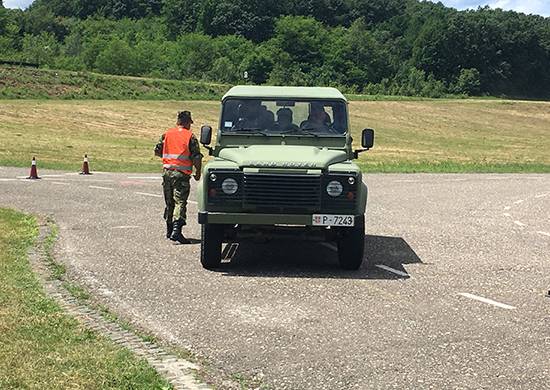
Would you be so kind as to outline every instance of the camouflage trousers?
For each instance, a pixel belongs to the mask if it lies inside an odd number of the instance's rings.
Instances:
[[[173,222],[179,220],[186,224],[187,201],[190,193],[190,176],[178,171],[169,170],[165,170],[163,176],[163,189],[166,207],[164,214],[164,219],[168,222]]]

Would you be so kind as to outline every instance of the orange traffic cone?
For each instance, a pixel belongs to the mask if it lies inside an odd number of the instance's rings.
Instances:
[[[32,160],[31,166],[30,177],[29,175],[28,179],[34,179],[32,180],[40,179],[40,177],[38,177],[37,170],[36,160],[34,156]]]
[[[84,158],[82,169],[83,170],[79,173],[82,175],[91,175],[89,168],[89,163],[87,155],[85,155]]]

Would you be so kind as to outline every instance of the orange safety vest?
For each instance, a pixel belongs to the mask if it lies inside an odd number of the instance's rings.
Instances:
[[[164,169],[180,171],[191,176],[193,167],[189,145],[190,141],[193,134],[190,130],[182,127],[178,127],[170,129],[165,133],[163,145],[163,155],[162,157]]]

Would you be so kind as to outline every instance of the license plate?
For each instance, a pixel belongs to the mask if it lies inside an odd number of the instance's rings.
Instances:
[[[313,226],[324,226],[347,227],[354,227],[355,220],[354,216],[346,215],[313,215]]]

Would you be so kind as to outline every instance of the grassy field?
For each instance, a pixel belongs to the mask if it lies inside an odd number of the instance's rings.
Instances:
[[[76,72],[40,69],[0,65],[0,99],[96,99],[154,100],[177,99],[193,100],[204,99],[218,99],[230,88],[226,85],[213,83],[117,76],[106,75],[87,72]]]
[[[550,103],[490,100],[435,100],[431,101],[355,101],[350,103],[351,121],[355,140],[359,140],[362,127],[376,128],[376,147],[370,152],[362,154],[359,162],[365,171],[376,172],[550,172]],[[87,153],[91,159],[92,169],[105,171],[152,172],[159,171],[159,161],[153,156],[152,149],[160,134],[174,122],[175,113],[179,110],[188,109],[193,112],[196,133],[203,123],[216,125],[219,115],[219,103],[215,101],[122,101],[0,100],[0,165],[29,166],[32,156],[37,156],[39,167],[58,168],[76,171],[80,168],[83,155]]]
[[[171,387],[143,360],[139,360],[127,350],[116,346],[96,333],[83,328],[76,320],[66,315],[54,301],[45,296],[41,287],[29,264],[27,257],[27,250],[34,242],[37,232],[36,222],[33,218],[14,211],[0,209],[0,296],[0,388],[5,389],[36,388],[45,389],[131,389],[135,388],[166,389]]]

